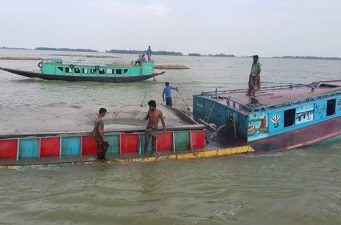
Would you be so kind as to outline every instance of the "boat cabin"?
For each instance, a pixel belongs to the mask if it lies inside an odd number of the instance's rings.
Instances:
[[[341,130],[341,80],[329,81],[316,82],[308,85],[302,84],[292,84],[269,87],[264,87],[256,93],[255,97],[246,96],[247,90],[218,90],[206,92],[194,96],[193,109],[194,117],[207,123],[213,123],[227,132],[227,139],[235,139],[243,143],[251,143],[258,140],[283,134],[304,128],[317,129],[311,126],[337,118],[336,122],[340,124],[335,127],[335,134]]]

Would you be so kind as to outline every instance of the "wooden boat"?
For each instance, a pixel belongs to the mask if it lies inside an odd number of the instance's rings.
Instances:
[[[48,164],[70,162],[74,162],[95,161],[97,153],[97,146],[92,132],[62,132],[46,133],[18,134],[12,134],[0,135],[0,165],[19,165],[42,164]],[[156,153],[164,156],[191,153],[204,150],[206,144],[205,137],[205,130],[203,125],[197,123],[178,109],[169,108],[179,121],[176,127],[168,127],[166,132],[160,131],[159,132],[156,144]],[[111,160],[125,160],[128,158],[138,158],[145,157],[142,152],[144,147],[144,127],[127,127],[118,129],[112,128],[105,131],[106,140],[109,142],[109,148],[107,152],[107,157]],[[152,146],[150,142],[148,152],[151,152]]]
[[[131,64],[127,65],[105,64],[107,65],[89,64],[83,64],[68,62],[64,62],[60,59],[50,59],[38,63],[39,71],[29,71],[21,70],[17,69],[5,68],[0,67],[2,70],[19,75],[32,78],[38,78],[48,80],[80,81],[109,82],[118,83],[133,82],[140,81],[155,77],[163,74],[165,72],[155,73],[154,70],[154,64],[152,61],[146,62],[142,62],[138,65],[133,65]]]
[[[215,124],[219,130],[224,131],[223,137],[227,144],[231,146],[237,146],[248,145],[252,147],[257,151],[279,150],[290,149],[301,147],[324,141],[341,139],[341,80],[334,80],[330,81],[322,81],[309,84],[285,84],[269,87],[265,87],[257,92],[255,97],[250,97],[246,95],[247,89],[231,90],[218,90],[203,92],[199,95],[195,95],[193,101],[193,110],[194,118],[201,121],[206,124]]]

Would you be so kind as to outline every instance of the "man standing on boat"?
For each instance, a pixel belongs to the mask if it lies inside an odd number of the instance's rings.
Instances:
[[[166,82],[165,85],[165,89],[164,87],[162,95],[163,99],[163,103],[164,102],[166,98],[166,105],[172,107],[172,101],[171,90],[174,89],[172,90],[177,90],[178,92],[178,88],[176,86],[175,88],[169,85],[169,82]]]
[[[151,60],[152,51],[150,46],[148,46],[148,48],[146,52],[148,57],[148,61],[152,61]]]
[[[150,142],[150,137],[152,137],[152,155],[156,150],[156,140],[158,133],[158,123],[161,118],[162,126],[165,133],[166,129],[164,118],[162,112],[158,109],[156,107],[156,103],[153,99],[148,102],[149,107],[149,111],[144,119],[148,121],[148,123],[145,132],[144,154],[146,154],[148,150],[149,140]]]
[[[94,133],[95,139],[97,143],[98,154],[97,155],[98,160],[102,161],[106,160],[105,154],[107,150],[108,146],[108,144],[105,139],[104,132],[104,126],[103,117],[105,117],[107,111],[105,108],[101,108],[100,107],[98,116],[95,122],[94,129]]]
[[[254,55],[253,58],[253,62],[249,78],[249,84],[248,82],[249,89],[247,95],[250,96],[255,96],[255,92],[259,90],[260,88],[260,79],[261,65],[258,60],[259,58],[259,56],[258,55]]]

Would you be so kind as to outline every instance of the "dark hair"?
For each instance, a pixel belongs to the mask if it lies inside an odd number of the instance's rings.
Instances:
[[[108,111],[104,108],[100,108],[99,110],[99,114],[106,113]]]
[[[165,85],[168,86],[169,86],[169,82],[165,82]]]
[[[258,55],[254,55],[253,58],[257,58],[258,60],[259,56]]]
[[[150,100],[148,103],[149,106],[156,107],[156,101],[154,100]]]

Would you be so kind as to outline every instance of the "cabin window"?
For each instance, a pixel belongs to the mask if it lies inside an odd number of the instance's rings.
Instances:
[[[289,110],[284,111],[284,127],[286,127],[293,126],[295,123],[295,111],[297,110],[293,109],[289,109]]]
[[[80,68],[74,68],[74,73],[80,73]]]
[[[122,74],[122,69],[116,69],[116,74]]]
[[[107,69],[107,74],[113,74],[113,70],[111,69]]]
[[[88,73],[88,69],[87,68],[83,68],[82,71],[83,74],[87,74]]]
[[[96,74],[96,69],[91,69],[91,73],[94,74]]]
[[[65,70],[66,73],[71,73],[72,71],[72,69],[68,67],[66,67]]]
[[[56,67],[61,71],[63,71],[63,67]]]
[[[99,74],[105,74],[105,69],[99,69]]]
[[[128,69],[124,69],[123,73],[124,72],[125,75],[128,71]]]
[[[329,116],[334,115],[335,113],[336,103],[336,99],[332,99],[327,101],[327,106],[326,115]]]

